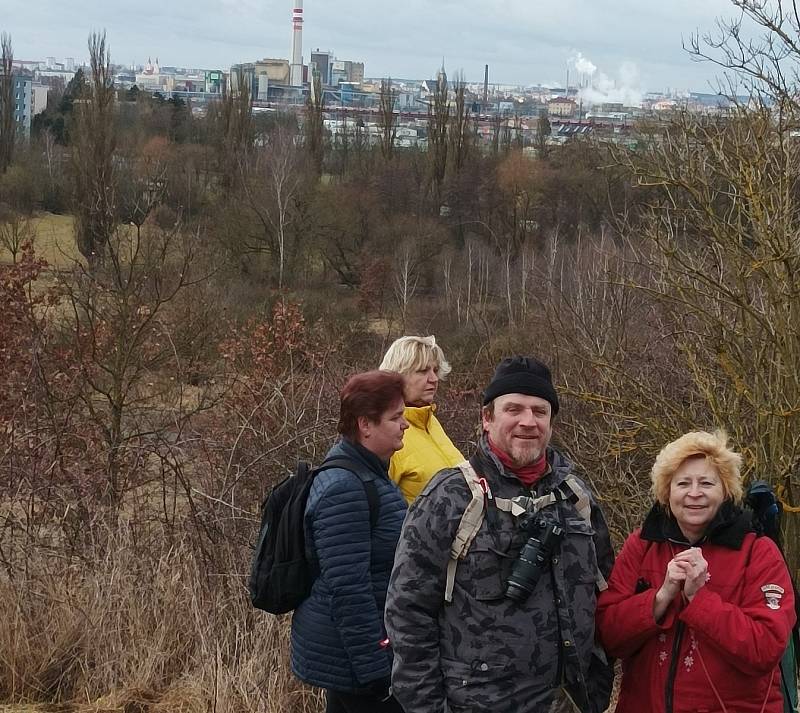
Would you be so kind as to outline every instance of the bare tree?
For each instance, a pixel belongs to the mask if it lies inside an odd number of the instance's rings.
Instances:
[[[245,73],[239,68],[232,73],[231,86],[225,88],[221,101],[213,106],[213,119],[217,126],[217,146],[219,163],[223,185],[229,187],[237,186],[244,173],[250,151],[253,145],[252,94],[250,84]]]
[[[441,204],[442,194],[442,184],[447,170],[448,150],[448,130],[450,113],[449,108],[448,83],[443,73],[438,76],[435,90],[428,104],[428,151],[430,163],[431,178],[437,210]]]
[[[105,32],[90,34],[89,47],[91,71],[88,92],[75,102],[72,162],[75,197],[75,235],[78,248],[91,266],[103,261],[105,248],[118,223],[116,200],[114,157],[117,142],[114,121],[115,92]]]
[[[491,116],[492,136],[492,152],[496,157],[499,153],[500,149],[503,120],[502,116],[498,111]]]
[[[456,174],[460,173],[469,155],[472,141],[470,114],[470,108],[467,102],[466,91],[466,83],[462,75],[456,77],[454,89],[454,103],[450,118],[449,135],[449,146],[450,164],[452,172]]]
[[[396,255],[396,262],[394,271],[395,277],[395,294],[401,314],[401,331],[405,330],[408,310],[410,304],[416,293],[419,279],[417,259],[407,241]]]
[[[339,129],[336,135],[336,143],[339,155],[339,172],[342,176],[346,175],[348,171],[349,157],[351,144],[350,123],[347,113],[342,107],[338,114]]]
[[[305,146],[316,174],[320,175],[323,168],[325,148],[324,103],[324,98],[319,71],[314,71],[311,84],[311,88],[307,97],[304,128],[305,132]]]
[[[638,221],[621,219],[616,227],[626,249],[625,261],[602,279],[608,294],[585,297],[593,288],[570,292],[570,305],[558,309],[584,318],[582,329],[554,329],[555,335],[571,335],[563,347],[591,368],[571,385],[590,404],[602,404],[604,428],[617,454],[635,449],[651,459],[665,442],[690,429],[724,427],[744,456],[744,476],[769,479],[785,505],[785,539],[790,567],[795,572],[800,564],[800,408],[800,308],[795,296],[800,290],[800,213],[795,192],[800,176],[798,146],[789,138],[792,122],[784,121],[768,107],[734,109],[726,119],[678,114],[666,128],[654,127],[636,151],[615,150],[615,157],[648,193],[648,210]],[[563,260],[550,260],[547,277],[552,289],[544,303],[550,308],[564,289]],[[589,313],[611,297],[623,308],[639,304],[640,317],[631,313],[600,320]],[[785,116],[792,116],[791,103],[785,104]],[[592,256],[587,264],[602,262],[599,256]],[[566,275],[576,273],[572,260]],[[599,305],[591,310],[586,300]]]
[[[0,36],[0,174],[3,174],[11,163],[16,139],[16,125],[14,115],[14,93],[12,72],[13,68],[13,50],[10,35],[4,32]]]
[[[797,90],[799,76],[797,67],[800,62],[800,13],[796,2],[783,2],[779,0],[730,0],[738,15],[732,19],[717,19],[716,31],[692,35],[686,48],[696,59],[712,62],[726,71],[720,83],[722,91],[733,98],[744,93],[750,98],[765,98],[781,107],[792,107],[795,111],[800,107]]]
[[[381,81],[379,113],[379,123],[381,130],[381,152],[385,161],[391,161],[394,153],[394,144],[396,136],[398,118],[395,112],[396,97],[392,89],[392,80],[390,78]]]
[[[301,170],[297,148],[295,144],[296,135],[290,128],[280,125],[270,135],[268,145],[258,153],[254,178],[245,183],[244,189],[248,207],[255,216],[259,227],[255,244],[251,249],[268,251],[277,259],[278,266],[277,275],[278,288],[282,288],[284,284],[291,227],[295,217],[294,207],[300,186]]]
[[[551,125],[547,116],[546,110],[541,110],[538,117],[535,138],[535,144],[539,158],[546,159],[549,153],[548,141],[551,135]]]
[[[501,139],[502,150],[504,154],[508,154],[511,150],[512,140],[511,119],[508,113],[506,112],[503,117]]]
[[[199,408],[184,401],[183,391],[200,351],[196,347],[208,327],[201,287],[207,275],[197,266],[196,251],[201,239],[198,233],[185,235],[179,225],[167,231],[151,226],[115,231],[105,247],[105,260],[89,271],[77,265],[74,272],[60,275],[60,287],[69,310],[62,322],[62,343],[80,368],[74,382],[75,398],[98,433],[103,482],[97,496],[110,506],[112,520],[124,494],[144,474],[147,454],[159,448],[168,433],[179,433],[186,418]]]
[[[0,216],[0,243],[10,254],[12,258],[12,262],[16,264],[19,256],[25,244],[32,242],[35,236],[35,231],[31,218],[20,213],[14,210],[10,210],[5,214]]]

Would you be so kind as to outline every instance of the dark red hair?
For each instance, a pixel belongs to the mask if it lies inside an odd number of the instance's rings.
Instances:
[[[380,421],[381,416],[396,402],[403,399],[403,391],[404,381],[402,376],[395,372],[375,370],[351,375],[340,392],[340,417],[337,431],[344,436],[355,441],[359,435],[358,418],[363,417],[374,423]]]

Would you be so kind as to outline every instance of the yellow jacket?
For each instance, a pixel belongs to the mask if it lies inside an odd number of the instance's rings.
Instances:
[[[389,476],[399,487],[403,495],[409,504],[417,497],[434,474],[443,469],[452,467],[465,460],[444,431],[435,414],[435,404],[423,407],[405,407],[404,416],[409,423],[409,428],[405,431],[402,449],[394,453],[390,461]]]

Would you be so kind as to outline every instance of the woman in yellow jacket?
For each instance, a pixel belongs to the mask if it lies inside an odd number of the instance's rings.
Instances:
[[[405,336],[396,340],[388,349],[379,368],[383,370],[399,372],[405,377],[404,398],[406,407],[403,415],[410,425],[404,436],[403,447],[392,456],[388,475],[398,486],[409,504],[417,497],[434,474],[443,469],[453,467],[465,459],[446,434],[435,414],[436,407],[434,403],[439,381],[447,376],[451,369],[434,337]]]

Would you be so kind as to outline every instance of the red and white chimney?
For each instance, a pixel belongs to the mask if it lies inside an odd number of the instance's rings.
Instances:
[[[294,5],[292,21],[293,28],[292,33],[292,47],[290,71],[290,86],[301,87],[303,83],[302,33],[303,17],[303,0],[294,0]]]

